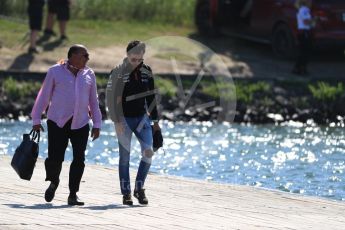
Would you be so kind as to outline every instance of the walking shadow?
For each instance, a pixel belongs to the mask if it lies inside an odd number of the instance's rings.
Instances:
[[[45,203],[43,204],[26,205],[22,204],[2,204],[11,208],[22,209],[57,209],[70,208],[74,206],[66,205],[58,205],[60,206],[53,205],[50,203]],[[81,208],[88,209],[96,211],[112,209],[119,209],[130,208],[147,207],[145,206],[135,205],[129,206],[114,204],[108,204],[110,205],[94,206],[81,206]]]
[[[8,69],[9,70],[23,70],[21,71],[28,70],[29,68],[34,59],[34,55],[32,54],[27,53],[23,53],[16,57],[11,65]]]
[[[37,40],[36,44],[38,45],[42,45],[44,43],[48,42],[50,40],[50,36],[44,34]]]
[[[36,204],[29,206],[22,204],[3,204],[11,208],[24,209],[55,209],[68,208],[72,206],[66,205],[55,206],[49,203],[44,203],[46,204]]]
[[[93,210],[101,210],[116,209],[133,208],[140,207],[144,207],[146,206],[136,205],[129,206],[125,205],[111,204],[107,205],[99,206],[85,206],[82,208]]]
[[[64,41],[60,39],[58,39],[56,40],[42,44],[43,50],[46,51],[51,51],[58,47],[64,43]]]

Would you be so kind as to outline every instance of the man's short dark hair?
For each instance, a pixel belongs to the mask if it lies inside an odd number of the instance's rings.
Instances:
[[[136,40],[129,42],[129,43],[126,50],[128,52],[126,53],[134,54],[138,54],[145,53],[145,49],[146,47],[145,43],[142,42],[137,40]]]
[[[87,48],[82,45],[76,44],[74,45],[73,45],[69,48],[68,55],[67,54],[68,59],[72,57],[72,53],[73,54],[79,53],[82,49],[83,50]]]

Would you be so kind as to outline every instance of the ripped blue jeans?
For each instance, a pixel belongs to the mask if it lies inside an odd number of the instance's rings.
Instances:
[[[152,145],[153,137],[152,139],[151,119],[146,115],[136,117],[123,117],[121,121],[124,128],[123,133],[117,133],[118,140],[119,146],[119,173],[121,193],[124,195],[131,193],[130,181],[129,168],[130,157],[130,153],[132,134],[134,133],[140,143],[142,156],[137,173],[135,184],[135,190],[141,190],[144,186],[145,180],[149,171],[151,165],[153,153],[152,149]]]

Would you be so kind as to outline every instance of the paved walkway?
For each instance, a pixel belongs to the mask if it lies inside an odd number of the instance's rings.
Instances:
[[[87,205],[80,207],[71,207],[66,204],[68,193],[68,164],[64,164],[61,180],[61,184],[52,203],[45,203],[43,196],[48,183],[44,181],[44,165],[42,160],[38,161],[31,181],[20,180],[10,165],[10,157],[0,156],[0,230],[13,229],[79,229],[174,229],[242,229],[246,230],[255,229],[320,229],[325,230],[344,229],[345,223],[345,202],[337,202],[244,186],[218,184],[167,176],[161,176],[152,174],[148,176],[147,185],[148,206],[141,206],[136,203],[133,207],[123,206],[118,184],[118,174],[117,169],[87,164],[79,195]]]

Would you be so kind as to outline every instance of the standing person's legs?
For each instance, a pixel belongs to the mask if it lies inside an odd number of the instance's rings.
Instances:
[[[61,38],[62,40],[67,39],[66,32],[67,21],[59,21],[60,36],[60,40]]]
[[[127,195],[131,194],[130,179],[129,168],[130,154],[132,131],[128,125],[127,122],[131,122],[131,118],[126,119],[122,121],[122,122],[124,129],[122,133],[117,133],[118,142],[119,146],[119,170],[120,186],[122,195]]]
[[[30,35],[30,40],[29,53],[37,53],[37,49],[36,47],[38,34],[39,32],[39,30],[31,30]]]
[[[46,27],[44,32],[45,34],[50,36],[51,35],[55,36],[55,33],[53,31],[54,22],[54,18],[55,14],[48,11],[48,14],[46,20]]]
[[[138,119],[137,127],[134,132],[140,142],[142,155],[137,174],[135,185],[134,195],[138,200],[140,204],[148,204],[148,200],[145,195],[144,184],[151,165],[153,153],[152,146],[153,139],[152,134],[152,129],[150,124],[151,122],[149,118],[146,115]]]
[[[48,14],[46,20],[46,26],[44,32],[45,36],[54,36],[56,35],[53,30],[54,22],[54,18],[56,14],[56,1],[52,0],[48,0],[48,11],[47,9]]]
[[[59,176],[61,172],[62,164],[64,160],[65,151],[67,147],[68,143],[68,128],[69,124],[68,123],[62,128],[58,127],[56,123],[50,120],[47,121],[48,133],[48,156],[45,161],[46,175],[46,181],[57,182],[59,181]]]
[[[62,163],[64,160],[65,151],[67,147],[68,143],[68,130],[69,126],[68,122],[63,128],[58,127],[56,123],[50,120],[47,121],[48,133],[48,156],[45,161],[46,181],[51,181],[50,185],[46,191],[45,196],[46,201],[49,202],[54,198],[55,192],[59,183],[59,178],[61,171],[62,167]]]
[[[151,122],[149,118],[145,115],[140,120],[139,124],[134,132],[140,143],[141,147],[142,157],[139,166],[136,179],[135,187],[135,191],[137,191],[142,190],[144,186],[145,180],[149,171],[152,161],[153,152],[152,147],[153,138],[152,135],[152,129],[150,123]]]
[[[87,144],[89,132],[90,128],[89,129],[89,124],[88,124],[83,127],[79,129],[75,130],[70,130],[70,138],[72,146],[73,152],[73,160],[70,167],[69,176],[69,184],[70,196],[76,196],[76,194],[79,190],[80,182],[84,171],[85,163],[84,164],[85,158],[85,152]]]
[[[293,73],[297,74],[301,74],[303,62],[303,45],[304,41],[303,32],[300,32],[298,35],[298,50],[297,54],[296,61],[293,71]]]
[[[30,36],[30,44],[28,52],[31,53],[37,53],[36,43],[37,39],[38,33],[41,29],[42,25],[43,11],[44,1],[29,1],[28,9],[27,10],[29,18]]]
[[[311,35],[310,31],[305,31],[303,35],[303,37],[301,43],[302,47],[301,48],[302,52],[301,65],[301,70],[302,74],[307,74],[307,65],[309,61],[311,49],[311,44],[312,40],[311,39]]]
[[[66,29],[67,23],[70,17],[70,8],[69,3],[67,0],[63,0],[59,2],[56,10],[57,16],[57,20],[59,21],[60,37],[61,40],[67,39],[66,33]]]

